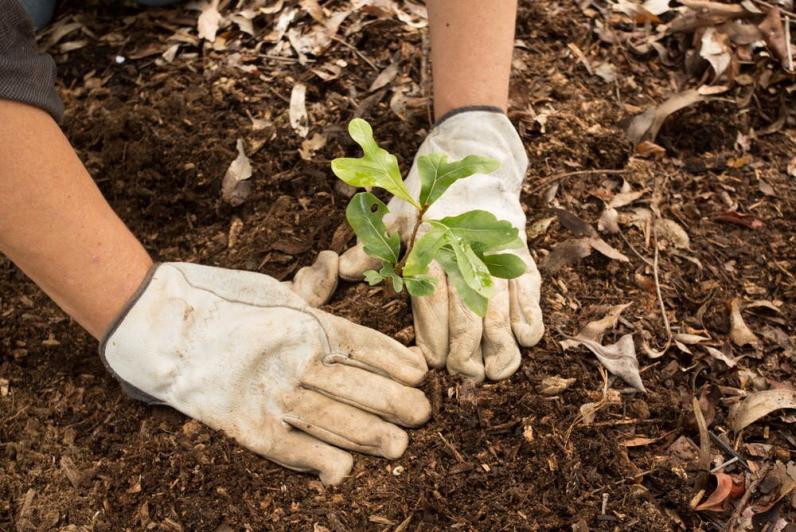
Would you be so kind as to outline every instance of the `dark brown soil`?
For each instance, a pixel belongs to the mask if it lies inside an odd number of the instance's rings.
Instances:
[[[696,513],[689,507],[700,475],[674,461],[668,448],[680,435],[699,441],[690,398],[702,397],[713,432],[726,432],[730,390],[745,387],[738,374],[696,348],[691,356],[674,349],[655,361],[638,351],[647,394],[632,393],[612,377],[613,399],[588,427],[578,417],[580,406],[601,399],[603,382],[595,357],[583,350],[562,351],[557,342],[615,304],[634,302],[607,342],[636,329],[652,332],[652,345],[663,346],[666,336],[649,269],[618,235],[604,238],[631,259],[623,264],[594,254],[573,266],[544,274],[543,303],[548,333],[537,347],[526,351],[521,369],[508,381],[474,387],[440,372],[431,373],[424,387],[435,407],[432,422],[414,433],[407,454],[394,462],[358,456],[352,478],[337,488],[325,488],[313,477],[289,472],[235,445],[231,440],[165,408],[151,408],[127,399],[101,366],[94,341],[62,313],[8,261],[0,257],[0,378],[9,380],[9,394],[0,398],[0,529],[97,529],[228,530],[232,529],[351,530],[368,529],[617,530],[715,529],[724,526],[730,514]],[[195,15],[179,8],[142,10],[110,1],[85,7],[76,2],[62,6],[59,17],[76,15],[89,31],[90,46],[57,56],[67,114],[63,127],[111,203],[157,260],[179,260],[258,271],[286,280],[324,248],[342,250],[352,242],[342,214],[348,198],[336,184],[327,161],[352,150],[343,127],[354,114],[367,117],[386,147],[397,153],[405,169],[429,128],[422,32],[409,32],[396,20],[376,20],[345,39],[353,48],[334,44],[322,60],[344,59],[348,63],[337,80],[323,81],[299,63],[255,57],[256,73],[247,73],[226,63],[227,52],[185,45],[173,64],[155,64],[175,28],[191,25]],[[657,191],[663,216],[676,220],[690,233],[691,250],[660,253],[661,288],[672,324],[706,330],[716,339],[728,338],[730,299],[782,301],[780,314],[759,308],[743,313],[748,325],[761,336],[761,349],[732,347],[741,367],[751,369],[772,383],[794,383],[796,231],[796,186],[785,170],[796,149],[794,122],[755,140],[745,162],[735,147],[737,133],[764,129],[794,97],[766,91],[756,109],[741,113],[732,102],[706,103],[675,114],[658,137],[669,155],[659,160],[635,159],[621,129],[629,105],[644,108],[669,91],[669,72],[659,64],[641,61],[595,42],[588,19],[572,4],[529,0],[521,7],[510,113],[526,143],[531,163],[524,199],[530,223],[550,215],[544,195],[551,183],[558,182],[557,205],[595,225],[602,209],[601,192],[622,178],[602,173],[556,177],[576,170],[623,169],[634,189]],[[411,315],[407,300],[361,284],[343,284],[328,310],[403,339],[411,339]],[[253,164],[255,191],[242,207],[232,208],[220,201],[220,181],[235,152],[236,138],[244,138]],[[325,132],[329,142],[308,161],[299,157],[300,140],[288,123],[288,98],[296,81],[307,83],[311,132]],[[391,90],[368,94],[370,83],[394,58],[400,60],[398,83],[416,82],[421,90],[402,121],[389,109]],[[786,464],[796,450],[794,425],[774,414],[743,432],[743,441],[768,443]],[[591,75],[567,52],[570,42],[593,58],[609,58],[618,68],[616,86]],[[730,199],[766,223],[757,230],[715,221]],[[573,234],[556,223],[531,243],[538,259]],[[577,381],[558,397],[539,394],[542,378],[555,375]],[[641,231],[630,228],[625,235],[642,256],[653,257]],[[159,53],[117,64],[116,56],[134,56],[154,45]],[[270,120],[266,129],[253,132],[248,114]],[[793,522],[792,500],[786,499],[776,508]],[[641,435],[655,441],[631,448],[621,443]],[[244,35],[239,52],[251,53],[257,41]],[[238,235],[230,240],[230,228],[243,222]],[[544,128],[535,116],[549,109]],[[761,193],[761,178],[776,194]]]

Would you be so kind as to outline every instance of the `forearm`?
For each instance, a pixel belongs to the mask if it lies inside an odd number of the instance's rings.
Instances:
[[[53,299],[60,307],[97,338],[103,334],[143,280],[152,263],[147,253],[106,202],[53,119],[43,111],[23,104],[0,100],[0,249]]]
[[[491,106],[507,110],[509,86],[517,6],[517,0],[428,0],[431,41],[431,52],[434,87],[434,108],[436,119],[440,118],[450,110],[468,106]]]

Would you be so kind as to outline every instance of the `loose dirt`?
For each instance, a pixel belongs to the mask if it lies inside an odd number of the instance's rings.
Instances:
[[[701,397],[713,431],[726,430],[731,389],[748,388],[739,374],[695,347],[691,356],[674,348],[655,361],[638,352],[647,394],[633,393],[611,376],[612,399],[587,427],[579,416],[580,406],[601,399],[604,382],[595,357],[583,349],[562,351],[558,342],[615,304],[634,302],[607,342],[629,332],[649,331],[652,345],[663,346],[666,336],[649,267],[616,234],[603,237],[631,260],[624,264],[595,253],[572,266],[545,273],[542,302],[548,332],[536,348],[525,350],[521,369],[508,381],[475,386],[433,371],[424,386],[434,405],[433,421],[412,433],[407,455],[392,462],[358,455],[351,479],[331,489],[309,476],[289,472],[235,445],[231,440],[167,408],[151,408],[127,399],[101,366],[95,344],[6,259],[0,257],[0,378],[9,380],[9,392],[0,398],[0,529],[325,530],[539,529],[622,530],[714,529],[727,521],[729,514],[696,513],[689,506],[699,474],[674,459],[670,447],[681,435],[700,443],[690,398]],[[238,53],[255,68],[246,73],[223,59],[232,53],[187,45],[172,64],[159,60],[165,41],[180,26],[193,25],[194,14],[179,8],[142,10],[110,2],[62,5],[58,16],[75,16],[90,31],[88,47],[56,55],[67,112],[63,127],[109,201],[158,261],[180,260],[257,271],[286,280],[324,249],[344,250],[353,240],[343,221],[348,192],[337,184],[327,162],[353,150],[343,127],[355,115],[369,119],[383,144],[399,156],[404,171],[429,128],[427,97],[414,98],[400,120],[390,108],[391,88],[366,92],[383,67],[399,60],[397,83],[428,91],[423,32],[407,32],[396,19],[375,19],[323,56],[347,63],[337,80],[323,81],[301,63],[251,55],[257,40],[244,36]],[[642,108],[660,101],[670,82],[665,67],[601,48],[575,5],[535,1],[521,2],[510,114],[527,146],[531,166],[523,199],[531,223],[551,215],[545,193],[557,182],[556,204],[596,226],[605,189],[617,190],[623,176],[635,190],[650,189],[641,206],[659,196],[661,215],[676,220],[690,234],[690,250],[662,250],[660,264],[662,296],[673,325],[703,329],[723,342],[730,330],[728,302],[736,297],[781,301],[779,314],[760,308],[744,312],[745,321],[761,338],[761,348],[733,348],[740,365],[772,383],[794,383],[796,187],[785,166],[796,150],[793,122],[755,141],[744,162],[735,147],[738,133],[767,126],[788,96],[763,94],[756,109],[741,113],[729,102],[702,104],[679,112],[668,121],[657,140],[669,153],[660,160],[637,160],[621,129],[630,115],[625,103]],[[413,338],[409,300],[363,284],[343,283],[327,309],[408,342]],[[254,192],[241,207],[231,208],[220,200],[221,177],[236,154],[235,139],[244,137],[254,170]],[[288,103],[293,83],[306,82],[311,132],[324,132],[327,143],[306,161],[298,154],[302,141],[288,123]],[[743,440],[769,444],[785,464],[796,450],[793,424],[775,414],[745,430]],[[619,81],[608,84],[593,76],[566,51],[569,42],[612,58]],[[757,230],[715,221],[730,200],[766,223]],[[573,234],[556,222],[529,243],[539,259]],[[540,383],[547,375],[576,379],[571,387],[554,397],[540,394]],[[640,229],[626,228],[627,241],[648,260],[654,250]],[[560,175],[569,171],[628,169],[626,174]],[[794,508],[787,498],[776,508],[793,522]],[[248,114],[267,120],[267,126],[255,132]],[[643,436],[651,442],[633,447],[622,443]],[[760,180],[773,187],[774,196],[761,192]]]

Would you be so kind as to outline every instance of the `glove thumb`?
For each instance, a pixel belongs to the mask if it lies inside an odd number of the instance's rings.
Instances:
[[[381,261],[368,255],[364,250],[362,244],[358,243],[340,256],[339,263],[339,274],[342,279],[352,281],[361,281],[365,271],[373,269],[379,270]]]
[[[314,263],[310,266],[302,268],[295,275],[292,283],[288,283],[292,291],[301,297],[312,307],[318,307],[326,303],[331,297],[337,286],[339,257],[334,251],[326,250],[320,252]]]

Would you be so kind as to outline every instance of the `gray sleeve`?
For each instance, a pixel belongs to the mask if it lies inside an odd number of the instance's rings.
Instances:
[[[0,0],[0,98],[28,104],[42,109],[52,115],[56,121],[60,121],[63,115],[63,105],[55,88],[56,70],[54,61],[50,56],[37,51],[32,22],[17,0]]]

